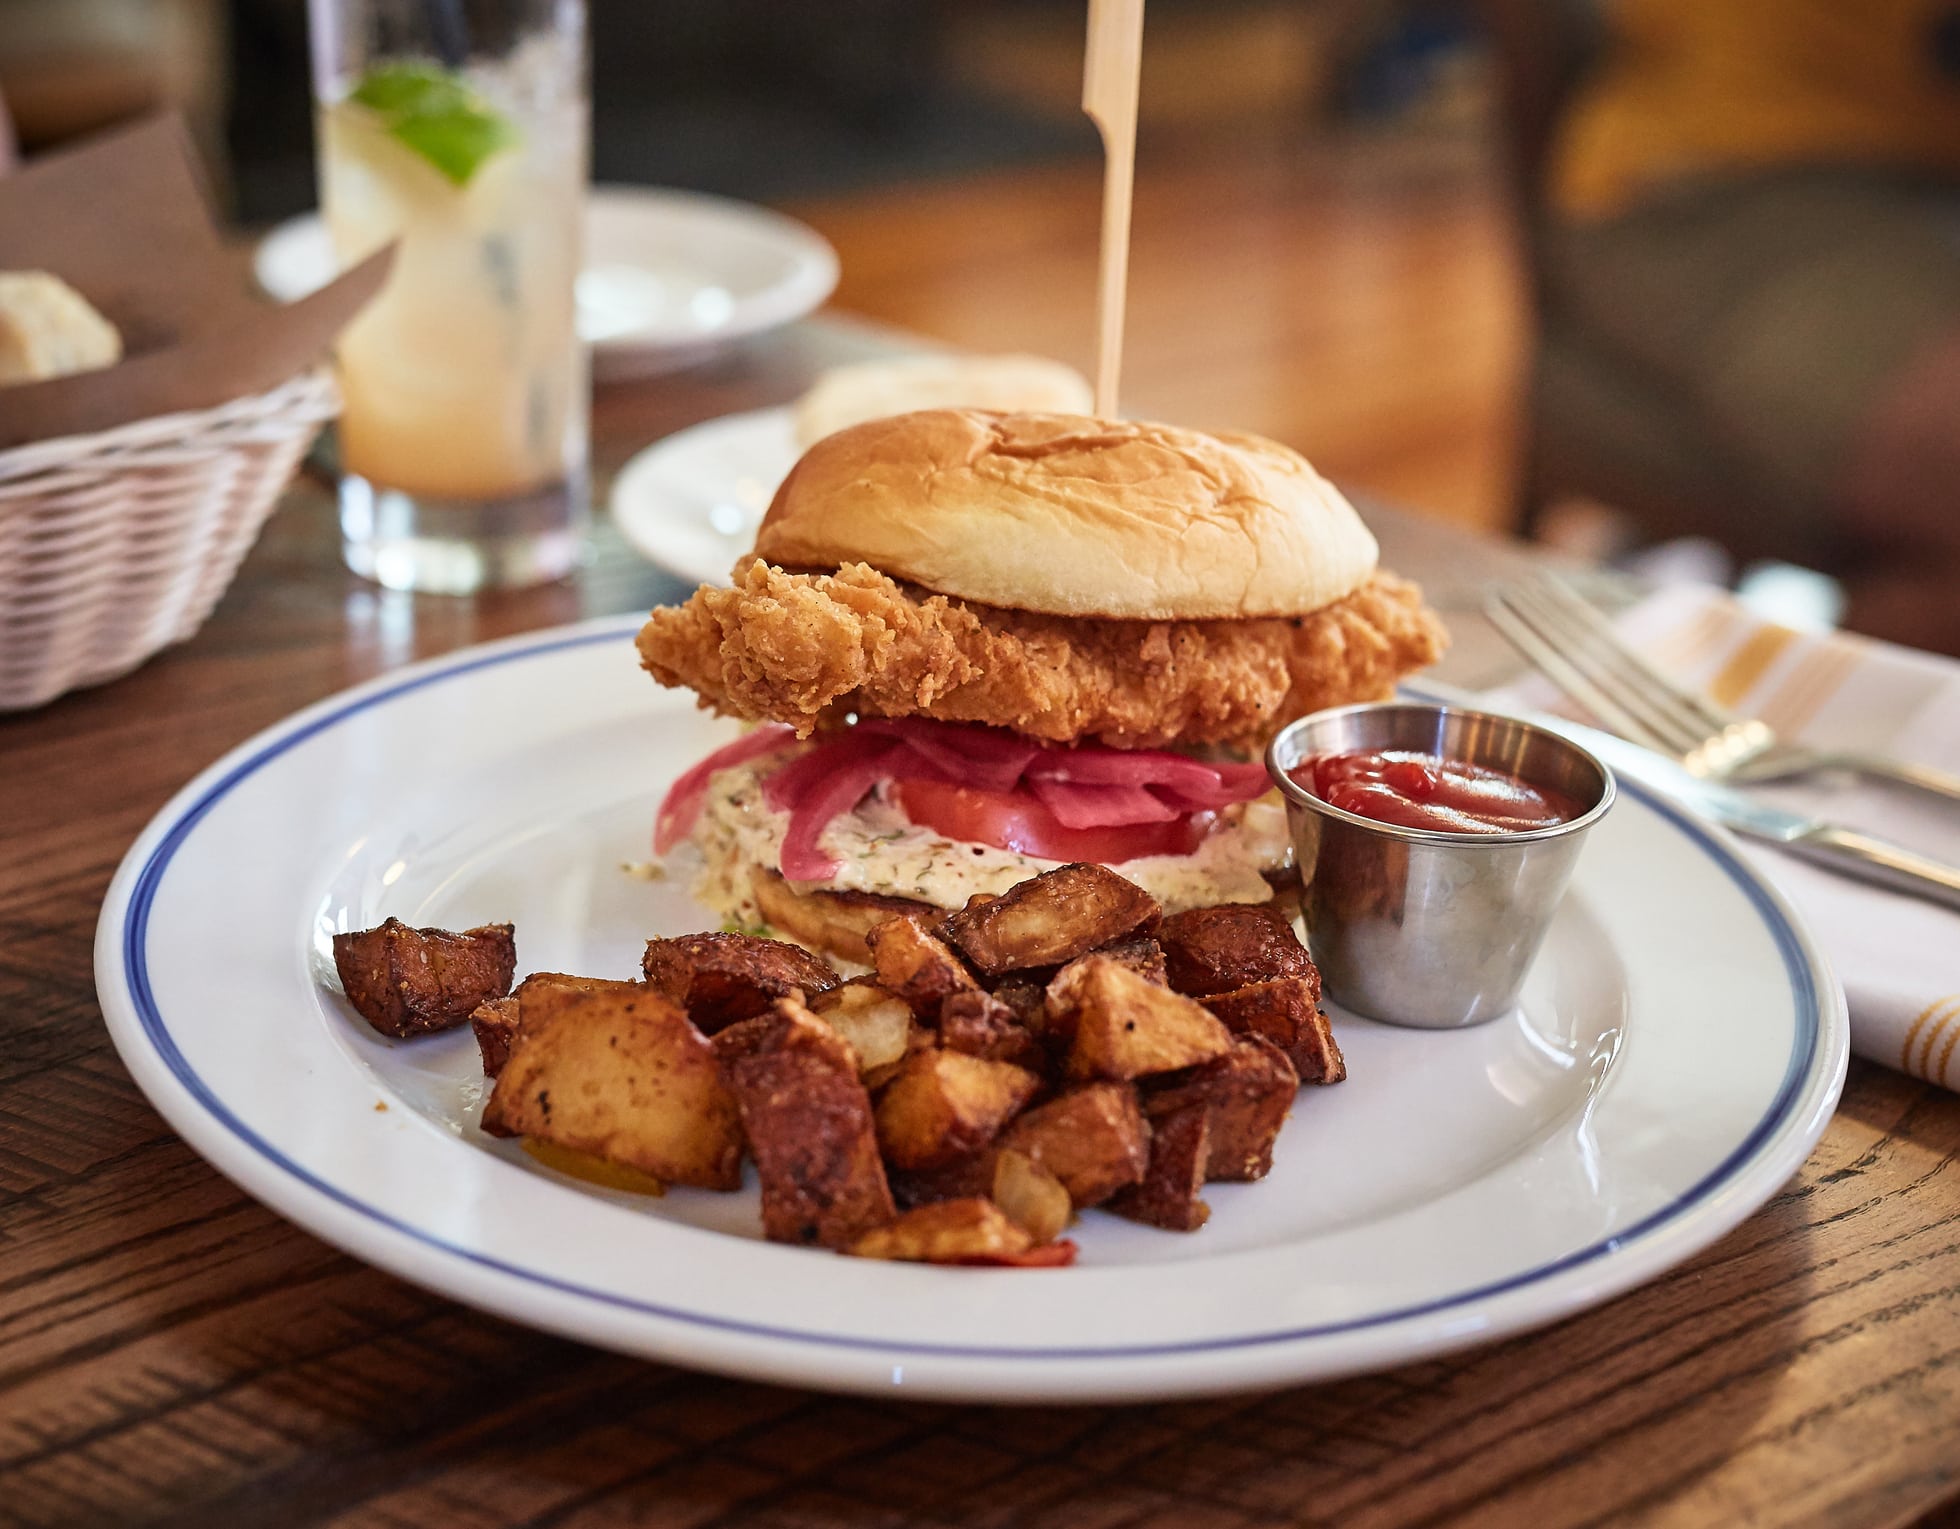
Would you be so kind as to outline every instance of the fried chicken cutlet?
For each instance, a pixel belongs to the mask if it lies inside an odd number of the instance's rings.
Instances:
[[[703,707],[740,718],[792,724],[802,735],[848,714],[989,724],[1053,742],[1095,741],[1121,748],[1260,743],[1279,720],[1328,706],[1385,697],[1401,675],[1435,661],[1446,636],[1414,585],[1379,570],[1344,598],[1302,617],[1143,621],[1070,618],[987,606],[906,587],[863,562],[847,564],[833,574],[784,572],[758,558],[738,572],[733,589],[700,588],[684,605],[655,610],[637,638],[643,666],[663,685],[695,689]]]

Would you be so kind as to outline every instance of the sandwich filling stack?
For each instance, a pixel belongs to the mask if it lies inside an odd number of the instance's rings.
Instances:
[[[783,482],[730,589],[703,587],[681,606],[654,611],[637,640],[643,664],[660,684],[696,690],[703,707],[759,725],[682,776],[660,808],[656,851],[692,840],[704,859],[697,893],[735,926],[759,926],[846,959],[864,959],[863,931],[894,913],[951,911],[1063,862],[1113,865],[1172,910],[1270,898],[1291,862],[1285,818],[1258,756],[1273,731],[1299,714],[1388,695],[1399,678],[1440,656],[1445,633],[1414,586],[1378,568],[1376,543],[1345,498],[1293,451],[1257,437],[1065,414],[933,409],[863,423],[817,441]]]

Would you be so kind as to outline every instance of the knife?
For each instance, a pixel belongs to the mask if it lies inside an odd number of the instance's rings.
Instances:
[[[1616,772],[1741,835],[1765,842],[1829,869],[1895,891],[1960,909],[1960,869],[1918,854],[1890,841],[1756,800],[1737,789],[1698,778],[1673,761],[1647,749],[1583,724],[1534,712],[1528,719],[1590,750]]]

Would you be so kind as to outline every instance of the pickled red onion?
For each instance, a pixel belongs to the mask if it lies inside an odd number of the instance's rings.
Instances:
[[[820,834],[837,817],[853,809],[876,784],[893,776],[894,757],[906,747],[892,738],[873,735],[851,735],[817,747],[770,776],[764,783],[765,801],[791,815],[778,856],[781,874],[793,881],[821,881],[834,875],[840,865],[819,849]]]
[[[794,739],[794,730],[785,724],[766,724],[740,739],[717,750],[683,773],[670,787],[657,812],[653,844],[655,855],[665,855],[692,831],[705,799],[710,779],[715,773],[788,746]]]

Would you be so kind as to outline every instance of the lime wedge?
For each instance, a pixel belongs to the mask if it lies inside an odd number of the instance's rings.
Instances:
[[[366,73],[349,98],[373,112],[390,135],[421,156],[458,187],[465,186],[488,158],[519,141],[515,127],[458,77],[430,63],[403,61],[381,64]]]

